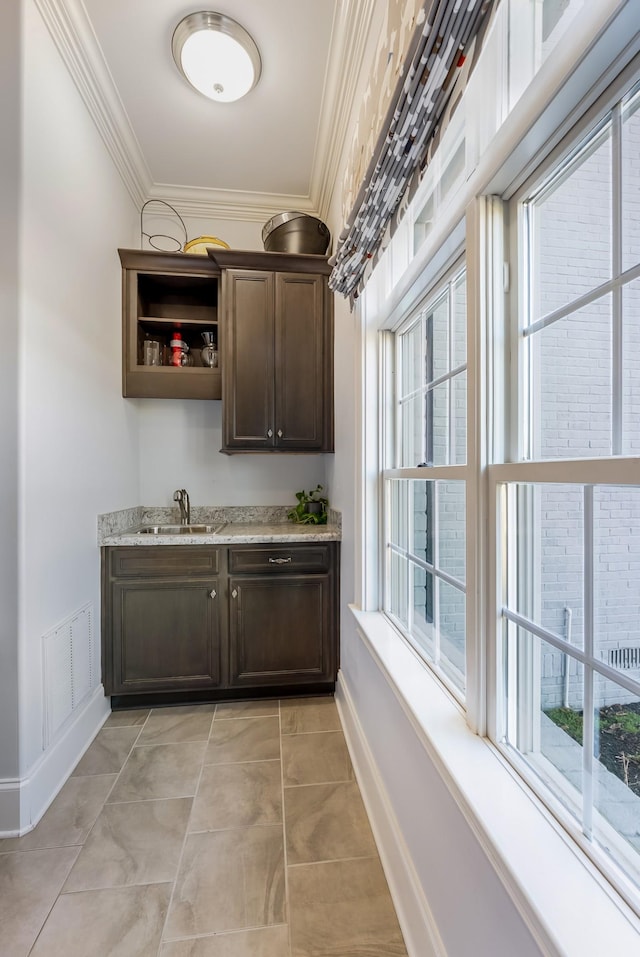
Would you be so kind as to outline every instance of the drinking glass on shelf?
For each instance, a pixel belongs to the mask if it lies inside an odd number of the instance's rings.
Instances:
[[[218,363],[218,354],[215,339],[215,333],[212,331],[206,331],[201,333],[202,338],[205,344],[201,351],[201,357],[203,365],[212,368],[217,367]]]
[[[148,339],[144,341],[143,350],[143,364],[146,366],[159,366],[162,364],[161,355],[161,343],[157,340]]]

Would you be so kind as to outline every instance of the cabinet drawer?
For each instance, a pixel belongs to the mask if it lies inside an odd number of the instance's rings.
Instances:
[[[261,572],[284,573],[294,571],[315,573],[329,571],[331,564],[332,545],[328,544],[318,545],[268,545],[231,548],[229,553],[230,573],[250,573]]]
[[[218,573],[220,564],[220,549],[200,546],[160,546],[121,546],[108,549],[108,569],[112,578],[136,578],[166,576],[196,576],[209,577]]]

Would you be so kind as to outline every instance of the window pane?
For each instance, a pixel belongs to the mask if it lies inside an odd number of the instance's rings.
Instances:
[[[453,289],[454,297],[452,343],[452,353],[453,359],[452,366],[453,370],[466,363],[467,359],[466,331],[467,315],[466,276],[462,275],[456,282]]]
[[[425,355],[424,326],[421,321],[414,324],[412,328],[401,336],[401,367],[402,371],[401,388],[401,397],[406,396],[422,388],[424,383],[425,371]]]
[[[464,593],[442,580],[438,580],[438,587],[437,624],[440,642],[440,666],[443,671],[460,691],[465,691],[465,646],[466,624],[466,602]]]
[[[612,667],[622,670],[630,677],[640,681],[640,590],[638,586],[640,573],[640,488],[607,486],[595,488],[594,493],[594,643],[596,656]]]
[[[507,556],[508,594],[503,600],[506,606],[572,645],[584,647],[584,515],[582,486],[521,484],[515,487],[509,514],[509,551]],[[583,694],[578,678],[570,675],[568,693],[571,704]]]
[[[430,416],[431,427],[427,439],[427,462],[436,466],[449,464],[448,458],[449,446],[449,395],[450,381],[445,381],[428,393],[427,408],[427,415],[428,423]]]
[[[623,271],[640,262],[640,91],[628,100],[623,109],[622,142],[622,204],[623,240]]]
[[[640,455],[640,280],[636,280],[623,288],[622,298],[623,304],[623,379],[622,387],[623,396],[622,453],[626,455]],[[640,182],[638,188],[638,200],[640,205]],[[640,230],[640,219],[636,225]]]
[[[387,610],[401,622],[404,626],[408,626],[408,564],[406,558],[391,550],[390,555],[388,606]]]
[[[400,408],[401,420],[401,440],[400,467],[415,467],[427,458],[425,447],[426,421],[426,412],[425,405],[430,401],[428,395],[420,393],[410,399],[403,401]]]
[[[461,582],[465,583],[466,544],[465,537],[465,486],[463,482],[437,482],[437,538],[438,542],[437,557],[437,567]]]
[[[508,690],[509,711],[512,717],[508,727],[507,743],[516,749],[555,795],[578,821],[582,821],[582,815],[583,667],[576,661],[524,629],[509,623],[507,630]],[[567,668],[578,676],[580,691],[571,705],[567,705],[564,693],[563,675]]]
[[[532,264],[532,321],[552,312],[611,278],[612,205],[611,200],[611,147],[610,126],[603,131],[598,134],[578,158],[560,172],[542,194],[530,203]]]
[[[612,378],[611,361],[612,345],[611,296],[606,296],[580,311],[554,323],[532,336],[531,410],[534,458],[594,457],[612,454]]]
[[[422,651],[428,660],[433,661],[435,657],[434,627],[433,623],[434,609],[434,576],[421,567],[411,563],[413,578],[412,600],[413,604],[413,618],[412,637],[417,647]]]
[[[640,696],[631,694],[611,681],[596,674],[595,678],[594,721],[594,767],[593,771],[594,805],[599,814],[594,816],[594,835],[617,862],[637,880],[640,876],[640,768]]]
[[[412,554],[428,564],[434,564],[434,499],[436,482],[426,482],[412,481],[410,485],[412,496],[411,510],[413,526],[413,538],[410,549]]]
[[[464,371],[451,379],[451,386],[453,390],[452,413],[454,418],[453,427],[453,448],[450,454],[450,464],[465,464],[467,459],[466,454],[467,430],[467,373]]]
[[[427,317],[427,341],[430,346],[428,350],[426,382],[430,382],[441,377],[449,371],[449,295],[447,291],[435,304]]]
[[[389,516],[388,541],[405,550],[408,548],[408,528],[407,524],[408,508],[408,482],[400,480],[392,480],[388,483],[389,501],[390,510]]]

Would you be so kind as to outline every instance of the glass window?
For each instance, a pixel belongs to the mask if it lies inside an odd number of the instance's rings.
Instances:
[[[631,486],[534,484],[505,484],[500,491],[506,501],[506,522],[501,534],[505,575],[502,600],[505,693],[504,742],[518,754],[579,822],[585,836],[603,848],[634,881],[640,878],[640,603],[637,586],[640,551],[640,488]]]
[[[522,249],[524,253],[521,328],[524,375],[521,414],[524,419],[522,458],[543,459],[631,454],[640,448],[640,337],[639,328],[640,286],[637,273],[640,266],[640,150],[639,91],[626,96],[522,203]]]
[[[640,460],[630,458],[640,452],[640,259],[640,155],[639,94],[636,86],[512,204],[520,259],[511,342],[518,340],[518,360],[506,367],[507,394],[520,396],[515,433],[510,439],[515,464],[497,463],[490,468],[492,493],[498,498],[497,560],[500,588],[497,612],[501,622],[496,651],[500,691],[497,740],[544,798],[552,796],[580,831],[587,847],[609,874],[622,872],[640,886]]]
[[[400,440],[399,467],[409,468],[424,464],[429,465],[463,464],[466,460],[466,282],[464,273],[459,273],[429,305],[417,314],[397,337],[399,380],[397,385],[398,407],[400,419],[399,436]]]
[[[465,485],[463,481],[442,481],[399,479],[387,479],[390,503],[387,541],[388,563],[386,612],[398,624],[414,646],[430,664],[435,665],[459,693],[465,691],[466,619],[465,582],[466,541],[465,524]]]

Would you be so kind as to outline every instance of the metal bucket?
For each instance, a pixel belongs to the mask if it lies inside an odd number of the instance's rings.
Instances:
[[[295,253],[325,255],[329,247],[331,238],[329,229],[323,222],[312,216],[296,211],[280,213],[272,218],[263,226],[262,235],[264,249],[269,252]]]

